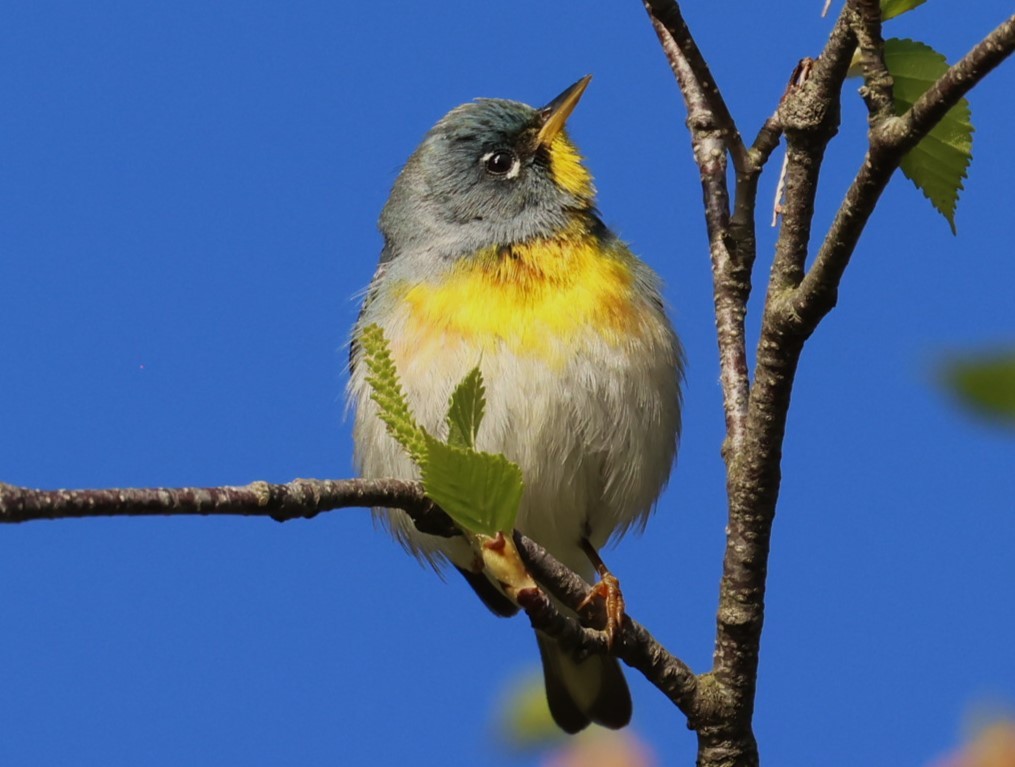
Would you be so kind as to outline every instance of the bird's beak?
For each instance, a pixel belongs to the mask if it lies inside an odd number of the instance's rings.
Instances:
[[[536,137],[536,146],[548,146],[560,132],[583,94],[591,79],[592,75],[587,75],[569,87],[545,106],[538,110],[541,126]]]

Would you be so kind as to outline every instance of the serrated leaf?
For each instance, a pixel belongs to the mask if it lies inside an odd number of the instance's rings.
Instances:
[[[362,329],[357,341],[363,351],[363,360],[369,372],[366,380],[371,388],[371,397],[378,407],[378,415],[385,424],[389,433],[403,448],[417,464],[425,458],[427,434],[416,422],[410,411],[393,361],[390,354],[390,348],[381,328],[374,323]]]
[[[996,422],[1015,428],[1015,350],[1008,352],[953,360],[944,364],[942,368],[942,379],[946,387],[965,405]]]
[[[447,419],[449,429],[447,442],[452,445],[471,448],[475,446],[476,436],[485,411],[485,388],[481,372],[478,366],[471,370],[459,384],[451,395]]]
[[[903,157],[900,166],[903,172],[924,194],[949,223],[954,235],[956,231],[954,216],[959,193],[971,159],[972,137],[973,129],[969,104],[966,99],[961,99],[930,132],[926,137]],[[894,80],[893,92],[896,112],[903,115],[948,67],[945,57],[925,44],[906,39],[891,38],[885,41],[885,63]]]
[[[886,21],[911,10],[923,4],[927,0],[881,0],[880,6],[881,8],[882,21]]]
[[[490,535],[513,530],[521,499],[523,486],[521,469],[503,456],[470,450],[441,442],[428,435],[426,439],[426,458],[420,463],[425,493],[449,515],[458,526],[470,532]]]

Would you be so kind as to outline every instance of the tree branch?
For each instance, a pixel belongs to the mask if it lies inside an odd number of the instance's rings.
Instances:
[[[698,695],[699,679],[687,665],[660,645],[642,625],[626,614],[613,652],[628,665],[638,670],[673,702],[686,716],[691,727],[697,722],[704,699]],[[537,543],[517,532],[513,539],[527,569],[534,579],[563,604],[576,612],[591,590],[591,585],[557,560]],[[581,628],[577,622],[559,613],[545,594],[519,594],[519,600],[534,626],[563,642],[565,646],[582,653],[607,652],[605,632]]]
[[[701,110],[709,114],[723,141],[724,149],[730,151],[737,172],[747,172],[751,162],[731,114],[708,67],[683,18],[678,4],[673,0],[642,0],[687,103],[689,112]]]
[[[730,202],[726,176],[726,157],[729,152],[739,179],[745,178],[744,197],[738,202],[742,208],[752,193],[761,166],[755,162],[763,155],[749,153],[704,59],[684,21],[678,5],[672,0],[644,0],[644,5],[684,97],[694,156],[700,172],[711,257],[717,334],[720,362],[720,379],[723,392],[726,432],[723,453],[727,460],[742,442],[749,392],[749,382],[744,325],[755,251],[753,222],[742,215],[737,219],[736,228],[731,228]]]
[[[863,163],[846,194],[811,268],[795,293],[789,296],[785,313],[801,321],[804,332],[811,332],[836,303],[839,284],[864,228],[880,196],[905,153],[919,142],[965,94],[1015,51],[1015,14],[1001,24],[941,76],[902,117],[888,119],[872,130],[870,146]]]
[[[759,758],[752,725],[770,541],[781,477],[781,453],[792,383],[804,337],[791,331],[776,310],[782,292],[801,278],[806,255],[820,163],[828,142],[839,128],[839,96],[856,40],[849,23],[850,10],[843,10],[820,57],[813,64],[809,76],[798,85],[793,81],[776,114],[787,141],[787,199],[762,321],[754,381],[750,391],[742,446],[728,462],[727,487],[729,510],[726,545],[720,589],[712,679],[718,708],[699,730],[699,765],[758,765]]]
[[[18,523],[30,521],[109,516],[167,516],[196,515],[265,516],[280,521],[311,518],[324,511],[350,507],[397,507],[409,513],[421,531],[445,537],[459,534],[448,516],[427,498],[418,482],[390,479],[319,480],[298,479],[286,484],[255,482],[248,485],[201,488],[140,488],[61,490],[37,490],[0,483],[0,523]]]
[[[788,144],[787,202],[775,256],[758,349],[755,379],[750,392],[744,449],[737,452],[727,474],[730,511],[718,614],[714,673],[727,719],[710,721],[699,732],[699,764],[757,764],[757,752],[751,728],[771,531],[781,479],[781,453],[794,377],[804,342],[833,303],[840,275],[884,184],[901,157],[970,87],[1012,51],[1014,33],[1010,23],[1003,24],[931,89],[940,99],[931,104],[927,95],[906,116],[886,120],[871,130],[872,148],[809,273],[804,274],[818,174],[825,147],[837,129],[840,91],[859,36],[876,55],[878,36],[877,19],[863,13],[868,0],[851,0],[844,8],[807,81],[786,98],[777,113]],[[875,83],[871,95],[875,119],[886,96],[885,85]],[[897,123],[907,127],[905,140],[883,141]]]
[[[893,143],[904,152],[916,144],[931,130],[957,102],[1015,51],[1015,14],[1013,14],[966,54],[963,58],[945,72],[913,105],[901,119],[904,129],[893,136]]]
[[[729,523],[720,593],[713,671],[699,678],[698,704],[693,719],[699,738],[699,764],[758,764],[758,752],[751,726],[763,612],[769,542],[780,480],[779,465],[790,388],[803,337],[792,338],[788,346],[772,334],[784,334],[772,311],[783,289],[802,278],[820,163],[825,147],[838,128],[838,97],[856,41],[849,22],[852,12],[844,11],[815,67],[815,76],[799,86],[792,83],[775,116],[765,123],[752,149],[746,152],[720,94],[674,2],[643,0],[684,97],[695,159],[700,170],[710,248],[726,427],[724,451],[728,472]],[[781,130],[787,136],[789,169],[786,212],[767,300],[755,383],[751,386],[747,367],[744,323],[756,250],[755,230],[756,186],[759,172],[777,144]],[[725,160],[728,151],[737,171],[736,205],[731,218]]]
[[[823,52],[807,70],[806,78],[798,85],[792,86],[780,105],[778,113],[786,140],[785,203],[782,209],[782,223],[777,241],[766,301],[766,310],[788,289],[795,287],[802,280],[807,253],[821,163],[828,143],[838,131],[840,93],[856,43],[851,21],[853,14],[848,5],[839,16]]]
[[[873,128],[895,115],[893,92],[894,84],[884,60],[884,42],[881,31],[882,22],[880,4],[879,0],[855,0],[857,15],[854,27],[858,43],[859,59],[864,73],[864,85],[859,91],[868,107],[870,124]]]
[[[243,486],[196,488],[166,488],[71,490],[37,490],[0,483],[0,524],[72,518],[213,515],[269,517],[277,521],[312,518],[320,513],[341,508],[378,506],[405,510],[420,531],[445,537],[461,534],[447,514],[426,497],[420,482],[389,479],[316,480],[298,479],[285,485],[256,482]],[[626,616],[614,652],[629,665],[642,673],[693,721],[698,709],[698,679],[687,665],[664,649],[643,626]],[[576,619],[559,611],[542,591],[529,589],[518,597],[534,627],[556,638],[577,655],[609,652],[604,632],[583,627]],[[531,539],[515,531],[514,542],[533,578],[566,606],[576,611],[592,587]]]

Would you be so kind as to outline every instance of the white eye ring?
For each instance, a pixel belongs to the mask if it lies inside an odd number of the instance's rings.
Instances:
[[[511,179],[516,178],[520,172],[520,160],[514,152],[504,149],[497,149],[484,154],[480,159],[485,169],[490,175]],[[511,166],[505,171],[500,169],[501,162],[491,163],[493,159],[501,160],[505,159],[511,157]]]

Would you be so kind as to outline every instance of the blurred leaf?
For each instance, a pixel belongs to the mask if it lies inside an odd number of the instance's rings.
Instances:
[[[552,749],[541,763],[546,767],[653,767],[658,763],[652,751],[630,728],[620,731],[613,731],[593,726],[575,736],[566,736],[553,721],[546,700],[545,690],[541,674],[532,673],[520,679],[506,695],[498,713],[500,734],[510,747],[527,751]]]
[[[460,526],[467,531],[492,535],[498,532],[509,532],[513,529],[521,499],[523,487],[522,474],[520,468],[501,455],[475,451],[443,443],[427,434],[426,443],[426,460],[421,463],[422,477],[426,494],[446,512]]]
[[[1015,428],[1015,350],[1007,353],[952,360],[943,365],[942,378],[945,385],[962,403],[995,421]]]
[[[963,98],[944,117],[925,138],[904,156],[900,166],[903,172],[924,194],[949,223],[953,234],[956,230],[954,216],[959,193],[971,158],[973,128],[969,103]],[[893,92],[896,112],[901,115],[949,68],[946,59],[927,45],[907,39],[892,38],[885,41],[885,63],[894,80]]]
[[[514,684],[499,707],[497,715],[498,729],[503,740],[513,748],[529,750],[545,748],[565,741],[569,737],[555,724],[549,711],[542,674],[538,672],[526,675]]]
[[[470,448],[474,447],[478,429],[483,417],[485,408],[485,388],[481,372],[477,366],[471,370],[456,388],[451,397],[447,420],[449,428],[448,444],[456,446]]]
[[[362,330],[357,341],[363,350],[365,363],[370,373],[366,380],[372,388],[371,397],[378,407],[378,415],[385,424],[389,433],[406,451],[417,464],[425,458],[426,449],[425,432],[416,422],[410,411],[390,353],[390,349],[382,329],[373,323]]]
[[[881,7],[882,21],[886,21],[909,11],[923,4],[927,0],[881,0],[880,7]]]

